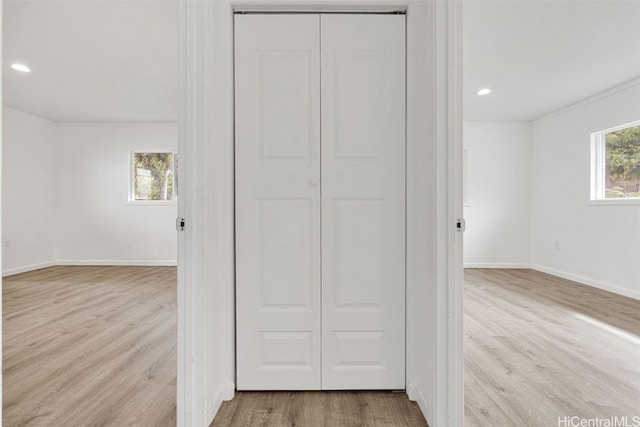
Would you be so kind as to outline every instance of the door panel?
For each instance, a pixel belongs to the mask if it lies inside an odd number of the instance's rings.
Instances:
[[[258,251],[260,262],[258,273],[260,310],[311,310],[311,300],[314,282],[311,269],[314,262],[312,244],[313,237],[311,199],[259,199],[258,204]]]
[[[305,50],[281,51],[270,51],[256,52],[258,67],[257,73],[259,77],[257,84],[258,108],[259,120],[257,124],[259,141],[262,157],[272,159],[309,160],[311,154],[313,135],[310,134],[311,92],[310,71],[311,61],[310,52]]]
[[[236,183],[236,293],[237,341],[237,386],[239,390],[319,389],[321,385],[320,310],[320,192],[317,180],[320,176],[319,79],[319,15],[237,15],[235,19]]]
[[[335,146],[335,158],[341,160],[364,158],[377,158],[380,153],[381,136],[378,121],[381,116],[381,90],[384,83],[381,78],[380,68],[384,59],[382,52],[359,52],[334,50],[330,53],[332,63],[331,76],[334,80],[330,98],[333,123],[333,131],[332,136]],[[325,21],[331,17],[324,17]]]
[[[241,390],[323,389],[404,389],[405,213],[404,16],[384,15],[239,15],[235,17],[236,232],[237,387]]]
[[[405,335],[405,24],[404,15],[322,15],[321,20],[322,214],[322,389],[404,389]]]

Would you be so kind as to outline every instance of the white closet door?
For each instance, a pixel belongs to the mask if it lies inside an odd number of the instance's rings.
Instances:
[[[319,15],[235,15],[236,220],[237,386],[240,390],[317,389],[321,388],[320,269],[320,212],[319,45]]]
[[[322,217],[322,389],[403,389],[405,385],[405,79],[405,17],[401,15],[321,15]]]

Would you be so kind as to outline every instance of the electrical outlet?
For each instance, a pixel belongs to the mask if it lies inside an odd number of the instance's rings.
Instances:
[[[559,250],[560,249],[560,245],[559,242],[555,241],[557,242],[554,242],[554,244],[555,250]]]

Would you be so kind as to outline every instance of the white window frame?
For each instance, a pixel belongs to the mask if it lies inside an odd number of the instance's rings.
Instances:
[[[605,156],[606,142],[605,134],[632,127],[640,126],[640,120],[635,121],[591,133],[591,175],[590,198],[590,204],[597,205],[624,205],[629,204],[636,205],[640,205],[640,197],[616,198],[605,198],[606,191],[605,176],[606,160]]]
[[[139,206],[150,205],[158,206],[165,205],[177,205],[177,194],[176,168],[177,150],[173,149],[128,149],[128,168],[129,172],[128,185],[128,195],[126,204]],[[174,182],[172,188],[172,200],[139,200],[135,199],[135,176],[134,157],[136,153],[172,153],[172,162],[173,178]]]

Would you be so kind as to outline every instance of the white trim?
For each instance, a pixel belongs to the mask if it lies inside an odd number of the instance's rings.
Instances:
[[[640,205],[640,198],[612,198],[608,199],[601,199],[591,200],[586,204],[589,206],[633,206]]]
[[[592,133],[590,136],[590,197],[590,201],[598,200],[604,195],[605,191],[604,177],[605,173],[605,160],[603,140],[602,136],[598,133]]]
[[[228,383],[227,385],[221,388],[220,396],[223,401],[228,401],[232,400],[235,396],[236,387],[234,383]]]
[[[176,378],[176,427],[186,426],[185,420],[190,419],[187,407],[190,403],[190,368],[186,357],[192,356],[188,349],[189,343],[186,332],[186,326],[188,322],[186,310],[188,306],[186,301],[187,289],[185,257],[188,248],[184,232],[177,232],[177,292],[176,299],[177,311]],[[186,112],[188,83],[187,72],[188,33],[187,29],[189,20],[187,11],[188,7],[186,0],[179,0],[178,5],[178,110],[177,134],[178,138],[177,151],[182,157],[181,164],[182,166],[178,172],[178,182],[180,198],[177,202],[177,217],[186,217],[187,212],[186,205],[186,169],[187,145],[186,141],[187,127],[187,119]]]
[[[336,5],[330,8],[314,7],[299,7],[293,10],[289,7],[284,6],[271,9],[256,7],[244,8],[234,7],[234,12],[239,13],[274,13],[272,12],[287,14],[285,13],[312,14],[335,13],[354,14],[359,13],[363,14],[370,13],[387,13],[391,14],[397,12],[403,13],[406,11],[406,7],[399,6],[399,7],[355,7],[351,7]]]
[[[438,34],[435,27],[435,2],[410,3],[406,18],[407,26],[406,89],[407,93],[406,166],[406,333],[406,384],[422,384],[422,392],[427,396],[423,413],[429,425],[435,427],[437,386],[436,375],[436,342],[437,330],[435,297],[437,284],[436,269],[436,254],[447,253],[437,251],[435,246],[436,226],[436,203],[437,172],[440,166],[446,167],[446,163],[438,163],[435,157],[438,150],[435,127],[437,108],[435,103],[437,87],[435,66],[439,63],[436,57],[436,42]]]
[[[69,127],[177,127],[177,121],[160,121],[156,122],[152,121],[136,122],[97,122],[93,121],[89,122],[57,122],[38,115],[33,113],[21,110],[7,105],[3,105],[2,108],[18,114],[25,115],[56,127],[66,128]]]
[[[640,291],[633,290],[607,283],[592,279],[582,276],[543,266],[532,264],[530,268],[534,270],[555,276],[576,282],[580,284],[607,291],[634,299],[640,300]]]
[[[166,153],[170,153],[177,156],[177,150],[174,146],[160,147],[154,146],[154,148],[145,148],[141,149],[129,147],[124,148],[130,155],[134,153],[158,153],[162,154]]]
[[[3,224],[2,211],[3,203],[1,198],[3,183],[3,161],[2,161],[4,125],[4,110],[0,110],[0,224]],[[3,46],[3,8],[0,6],[0,46]],[[3,319],[2,298],[0,294],[0,319]],[[0,265],[2,264],[3,246],[5,245],[0,245]],[[3,99],[3,85],[0,85],[0,99]],[[2,227],[0,227],[0,242],[3,242],[3,235]],[[3,80],[3,67],[0,67],[0,80]],[[0,378],[3,366],[2,359],[0,356]],[[2,395],[3,390],[2,381],[0,381],[0,395]],[[2,413],[2,405],[0,405],[0,420],[3,420]],[[2,339],[2,328],[0,328],[0,342]],[[0,289],[3,281],[0,277]],[[0,64],[2,64],[2,59],[0,59]]]
[[[300,0],[231,0],[230,3],[234,11],[241,12],[315,12],[320,13],[341,12],[345,13],[352,12],[360,12],[364,13],[371,12],[384,12],[406,11],[411,0],[364,0],[360,1],[356,0],[314,0],[310,1]]]
[[[415,383],[411,383],[406,386],[406,392],[408,397],[410,401],[415,401],[418,405],[426,419],[432,419],[434,415],[430,412],[431,410],[431,406],[427,404],[427,400],[421,389],[419,385]]]
[[[2,275],[4,277],[51,267],[60,266],[177,266],[177,260],[156,260],[152,261],[146,260],[53,260],[55,261],[50,261],[39,263],[3,270]]]
[[[131,201],[123,202],[123,206],[177,206],[177,200],[169,200],[171,201],[161,200],[154,201],[148,200],[139,200],[137,201]]]
[[[633,120],[635,121],[628,122],[621,124],[608,128],[594,132],[596,134],[603,135],[609,133],[614,132],[625,129],[638,126],[640,125],[640,120]]]
[[[463,413],[462,364],[462,282],[461,233],[454,232],[455,217],[462,215],[461,180],[452,178],[460,171],[461,142],[460,1],[429,2],[418,0],[271,0],[198,2],[180,0],[180,106],[179,145],[180,165],[178,215],[187,218],[189,226],[179,237],[178,296],[178,367],[177,422],[179,427],[208,426],[216,407],[217,388],[235,378],[234,354],[233,173],[233,8],[273,10],[331,10],[349,8],[364,11],[379,7],[407,7],[407,61],[413,68],[407,66],[407,149],[431,165],[414,164],[408,174],[408,199],[413,213],[406,226],[413,237],[407,253],[411,258],[407,286],[418,298],[410,299],[413,313],[428,307],[428,328],[423,324],[407,325],[407,346],[412,339],[411,363],[407,362],[407,383],[422,383],[423,411],[432,427],[456,427],[462,425]],[[416,336],[429,343],[415,343]],[[417,374],[429,380],[419,382]]]
[[[179,0],[179,95],[179,182],[178,215],[187,219],[187,227],[178,236],[178,330],[177,425],[181,427],[206,427],[211,423],[216,405],[218,388],[235,380],[234,266],[233,101],[233,17],[230,5],[225,1],[201,1]]]
[[[160,121],[156,122],[150,121],[143,122],[51,122],[58,127],[64,128],[71,127],[177,127],[178,126],[177,122],[169,121]]]
[[[2,271],[2,277],[6,277],[11,276],[17,274],[28,272],[51,267],[57,265],[55,261],[48,261],[44,262],[8,269]]]
[[[235,383],[227,383],[229,384],[219,387],[214,396],[213,403],[211,407],[207,408],[207,419],[213,419],[224,401],[228,401],[232,400],[235,396]]]
[[[552,268],[530,263],[465,263],[463,268],[492,269],[529,269],[552,275],[557,277],[566,279],[583,285],[592,287],[614,293],[620,295],[640,300],[640,292],[619,286],[589,278],[575,274],[566,272]]]
[[[462,59],[462,2],[454,0],[446,2],[446,24],[440,35],[446,35],[447,45],[446,53],[447,63],[446,75],[447,89],[446,101],[447,111],[447,126],[446,139],[442,142],[447,146],[448,154],[447,179],[437,187],[437,191],[446,185],[448,196],[447,212],[448,216],[446,223],[436,223],[436,228],[447,227],[448,233],[447,281],[440,284],[438,292],[446,291],[448,295],[446,309],[446,324],[447,356],[448,360],[442,369],[446,369],[447,375],[446,385],[438,384],[437,393],[446,392],[444,415],[446,415],[446,421],[437,424],[443,426],[464,426],[464,363],[463,340],[463,299],[464,281],[463,258],[463,233],[457,230],[457,218],[462,218],[464,213],[462,180],[463,140]],[[438,415],[436,419],[441,419]]]
[[[166,149],[158,148],[140,150],[142,149],[130,148],[126,148],[128,156],[128,168],[129,172],[128,183],[127,199],[124,203],[125,206],[150,206],[177,205],[176,173],[176,166],[177,148]],[[171,154],[172,166],[171,164],[172,186],[171,200],[139,200],[134,198],[135,194],[135,180],[136,176],[135,157],[136,154]]]
[[[605,90],[583,99],[579,101],[534,119],[530,120],[530,122],[542,121],[553,117],[565,112],[572,110],[591,104],[635,86],[640,85],[640,77],[638,77],[621,84]]]
[[[177,266],[177,260],[102,260],[89,260],[67,259],[65,260],[56,260],[53,265],[66,266],[78,265],[79,266]]]
[[[606,136],[607,134],[621,130],[640,126],[640,120],[632,120],[634,121],[628,122],[592,132],[590,136],[591,167],[590,169],[591,175],[590,198],[589,205],[629,205],[640,204],[640,197],[620,198],[609,198],[605,197],[606,192],[605,177],[606,161],[605,157],[606,147]]]
[[[519,124],[530,125],[532,121],[522,120],[489,120],[485,121],[481,120],[464,120],[465,125],[469,124],[488,125],[514,124]],[[467,149],[467,147],[464,148]]]
[[[495,262],[491,263],[479,262],[473,262],[469,263],[465,262],[464,267],[465,269],[469,268],[486,269],[531,269],[531,263],[507,263]]]

